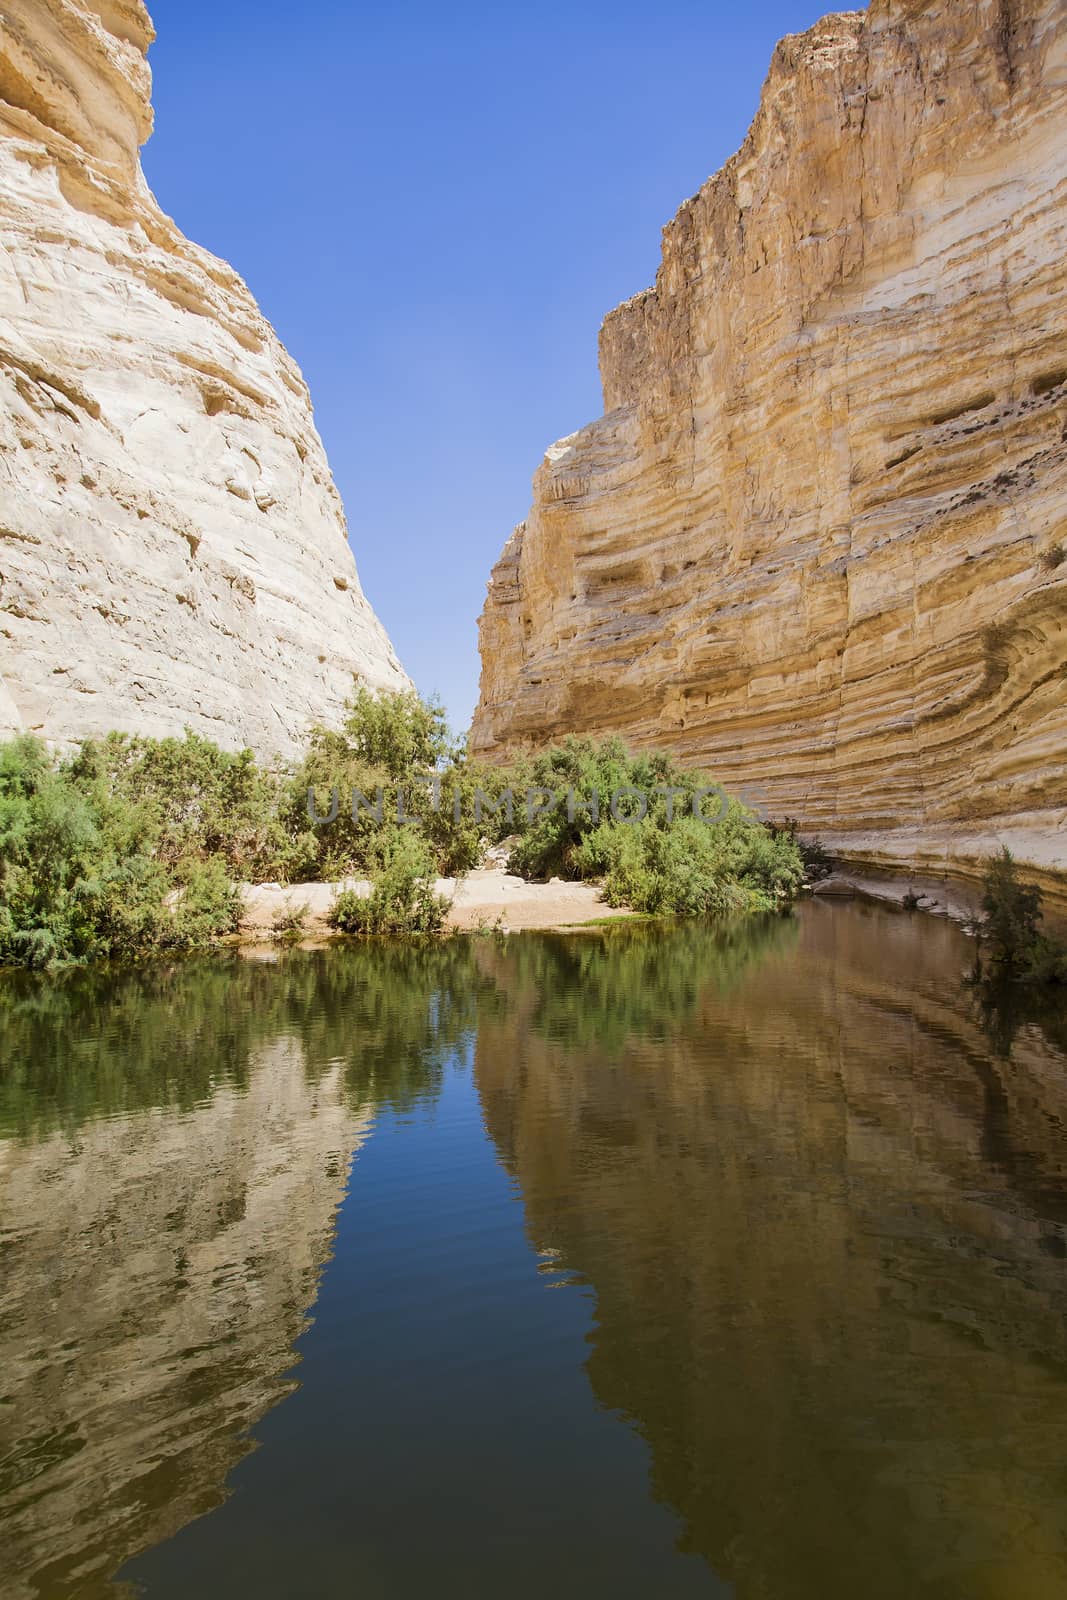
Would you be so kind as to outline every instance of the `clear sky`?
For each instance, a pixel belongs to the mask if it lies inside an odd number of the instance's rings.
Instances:
[[[601,414],[595,339],[606,311],[654,281],[661,227],[745,137],[777,38],[810,26],[828,7],[815,0],[763,0],[752,6],[709,0],[379,0],[148,0],[160,35],[152,50],[157,130],[144,153],[145,172],[160,202],[190,237],[236,265],[304,372],[347,515],[363,585],[420,690],[442,694],[455,727],[466,727],[478,695],[477,627],[490,568],[529,504],[531,478],[547,446]]]

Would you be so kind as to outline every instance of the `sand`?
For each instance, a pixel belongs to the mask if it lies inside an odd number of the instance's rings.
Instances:
[[[437,891],[453,901],[446,925],[453,930],[470,931],[498,926],[507,931],[567,928],[630,915],[628,911],[607,906],[600,889],[591,884],[562,882],[530,883],[497,867],[479,869],[458,880],[437,880]],[[339,884],[325,883],[246,885],[242,888],[244,907],[240,931],[243,937],[257,939],[274,932],[277,923],[289,910],[307,909],[302,931],[313,937],[331,933],[326,917],[336,895],[343,888],[369,895],[370,883],[351,879]]]

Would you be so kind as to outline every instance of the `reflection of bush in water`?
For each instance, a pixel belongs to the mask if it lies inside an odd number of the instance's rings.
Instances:
[[[734,987],[752,966],[791,946],[799,935],[799,922],[790,916],[773,915],[730,923],[682,921],[669,925],[619,924],[576,935],[543,936],[515,941],[507,950],[507,993],[520,1003],[525,990],[537,992],[530,1025],[539,1032],[569,1044],[617,1050],[633,1036],[657,1040],[674,1035],[710,987],[722,993]]]
[[[439,943],[385,944],[288,953],[275,964],[216,958],[116,973],[85,968],[47,979],[16,973],[0,982],[0,1130],[27,1134],[57,1127],[74,1128],[89,1118],[160,1106],[190,1107],[210,1097],[220,1083],[246,1084],[255,1052],[280,1039],[303,1046],[306,1070],[313,1079],[339,1063],[352,1104],[401,1109],[437,1092],[444,1062],[474,1026],[479,979],[468,940]]]
[[[209,1099],[219,1084],[246,1085],[256,1052],[281,1039],[301,1045],[306,1072],[313,1080],[340,1064],[351,1104],[403,1110],[438,1092],[445,1061],[472,1035],[479,1009],[535,994],[532,1026],[559,1039],[616,1049],[632,1035],[661,1039],[675,1030],[710,983],[727,989],[750,965],[795,938],[797,924],[774,916],[727,926],[687,922],[668,927],[619,926],[575,936],[540,936],[509,941],[494,975],[504,993],[484,974],[471,940],[382,943],[289,952],[273,963],[214,958],[119,972],[80,968],[47,979],[18,972],[0,981],[0,1131],[28,1134],[155,1106],[188,1108]]]
[[[481,983],[468,939],[390,943],[340,948],[313,954],[314,975],[305,977],[307,992],[288,1005],[292,1020],[283,1030],[301,1038],[309,1071],[316,1076],[338,1062],[343,1066],[346,1089],[352,1105],[402,1111],[439,1093],[444,1065],[457,1049],[473,1038]]]
[[[996,1055],[1003,1059],[1010,1059],[1017,1035],[1025,1027],[1036,1026],[1054,1046],[1067,1053],[1067,991],[1057,986],[1031,986],[1008,982],[971,986],[976,1015]]]

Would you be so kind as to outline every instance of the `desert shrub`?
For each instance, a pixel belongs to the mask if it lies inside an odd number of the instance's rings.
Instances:
[[[290,839],[298,841],[296,878],[308,881],[330,881],[367,871],[382,831],[397,827],[395,803],[386,771],[369,766],[343,732],[316,727],[310,734],[308,745],[288,784],[282,807],[282,823]],[[380,803],[381,821],[377,820],[373,810],[361,806],[353,813],[352,793],[364,795],[371,809]],[[309,813],[309,797],[318,818],[330,818],[334,798],[337,802],[336,818],[316,824]]]
[[[181,886],[173,897],[173,920],[164,941],[168,948],[186,950],[207,948],[222,936],[235,932],[239,923],[241,907],[240,893],[230,878],[223,860],[217,857],[206,861],[193,860],[179,865],[178,880]]]
[[[983,880],[981,938],[996,965],[1021,970],[1027,965],[1030,953],[1040,936],[1039,926],[1042,916],[1042,894],[1039,888],[1020,882],[1017,865],[1007,847],[988,861]]]
[[[633,834],[636,827],[611,817],[612,796],[626,789],[648,798],[648,815],[636,830],[646,842],[647,872],[662,886],[671,877],[670,908],[748,905],[761,894],[773,901],[795,891],[799,856],[794,837],[777,843],[754,815],[735,803],[724,814],[721,791],[705,797],[701,810],[715,825],[692,817],[694,796],[713,786],[705,774],[684,770],[665,754],[631,754],[619,740],[572,739],[506,766],[472,762],[463,746],[450,741],[438,708],[423,705],[409,694],[373,696],[361,690],[352,701],[342,730],[315,729],[288,791],[283,823],[293,840],[305,829],[302,876],[330,881],[353,875],[377,877],[387,859],[403,859],[402,836],[414,828],[428,850],[436,873],[453,878],[477,865],[485,846],[517,834],[512,868],[530,878],[601,876],[614,871],[614,891],[634,867],[633,845],[619,844],[610,851],[604,841]],[[346,902],[342,912],[360,932],[377,913]],[[694,827],[670,848],[651,835],[677,828],[687,817]],[[321,823],[307,835],[309,791]],[[624,816],[641,809],[637,795],[620,803]],[[534,816],[527,814],[527,795],[535,790]],[[672,850],[678,859],[672,879],[667,865]],[[697,874],[697,888],[685,883],[689,871]],[[646,886],[642,905],[656,898]],[[403,791],[403,810],[398,810],[398,789]],[[706,836],[719,835],[714,849]]]
[[[101,958],[131,960],[150,955],[204,950],[213,946],[219,939],[236,931],[240,909],[239,895],[220,859],[185,861],[173,875],[161,863],[139,854],[119,861],[108,861],[97,875],[79,884],[78,895],[88,914],[92,929],[92,943],[80,954],[83,959]]]
[[[1041,929],[1043,896],[1039,887],[1020,880],[1017,863],[1006,846],[999,854],[988,860],[984,875],[980,917],[975,928],[979,943],[977,970],[982,977],[982,952],[989,952],[992,970],[989,976],[995,984],[1011,979],[1040,983],[1067,983],[1067,949]]]
[[[46,966],[91,943],[91,921],[78,890],[102,849],[101,835],[90,804],[54,766],[44,745],[32,737],[21,737],[0,746],[0,959],[8,964]]]
[[[770,830],[749,810],[717,789],[708,775],[681,768],[666,754],[631,754],[619,740],[572,739],[521,764],[510,776],[524,798],[527,787],[551,791],[556,803],[529,821],[522,806],[519,842],[512,854],[512,865],[530,877],[603,878],[608,901],[647,913],[693,915],[766,910],[795,894],[803,879],[801,856],[794,835]],[[617,818],[610,811],[612,796],[624,790],[639,791],[648,804],[635,797],[620,799]],[[566,804],[569,790],[574,791],[575,805]],[[598,812],[586,803],[596,794]]]
[[[424,839],[410,828],[389,836],[382,844],[380,866],[373,876],[371,894],[365,898],[352,890],[342,891],[336,898],[329,914],[329,923],[340,931],[351,934],[434,934],[441,931],[450,903],[437,894],[434,886],[435,866],[432,852]]]
[[[683,770],[667,754],[630,754],[624,744],[614,737],[597,742],[573,737],[516,765],[510,776],[517,795],[516,826],[522,837],[511,858],[516,869],[531,878],[590,876],[588,862],[579,850],[586,837],[605,828],[633,826],[615,821],[610,812],[612,796],[625,789],[637,790],[648,798],[648,820],[657,826],[691,811],[694,793],[711,782],[701,773]],[[526,807],[527,791],[535,788],[553,795],[553,803],[530,821]],[[641,806],[636,799],[619,801],[620,815],[636,815]],[[714,796],[708,800],[708,816],[716,815],[720,804]],[[596,795],[598,815],[586,805]],[[567,795],[573,789],[575,805],[568,808]]]
[[[286,827],[280,813],[281,790],[277,778],[259,766],[251,750],[229,752],[187,729],[183,738],[154,739],[113,733],[103,740],[86,742],[70,765],[70,775],[79,789],[95,792],[98,806],[110,802],[136,819],[156,858],[171,868],[191,857],[222,859],[235,877],[285,877],[300,855],[299,843]]]
[[[1062,943],[1045,935],[1040,935],[1029,949],[1025,974],[1027,981],[1037,984],[1067,984],[1067,950]]]
[[[613,905],[627,905],[649,914],[706,915],[741,914],[771,910],[796,893],[804,876],[796,846],[785,836],[774,837],[735,800],[724,819],[712,825],[690,815],[676,818],[672,823],[650,818],[634,825],[605,824],[587,836],[576,854],[576,864],[585,876],[603,876],[606,899]]]
[[[773,837],[786,836],[796,845],[805,869],[806,879],[810,882],[821,881],[832,875],[834,868],[833,858],[818,837],[808,840],[799,838],[799,824],[797,819],[788,817],[780,824],[769,822],[765,825]]]
[[[310,909],[307,901],[296,904],[288,902],[285,907],[273,920],[272,931],[279,939],[296,939],[303,933]]]
[[[440,708],[410,693],[374,695],[360,688],[350,703],[341,730],[314,729],[299,763],[281,772],[264,770],[249,751],[228,752],[195,734],[160,740],[118,734],[86,743],[72,760],[56,762],[40,742],[24,738],[0,747],[0,961],[38,966],[208,947],[236,927],[240,907],[232,879],[298,881],[370,877],[375,887],[368,900],[342,894],[335,907],[335,924],[355,932],[432,932],[442,927],[444,910],[432,880],[459,875],[477,864],[486,845],[515,834],[514,867],[530,877],[604,877],[610,899],[644,910],[692,914],[767,908],[794,893],[801,879],[796,838],[772,833],[746,808],[714,792],[702,802],[702,821],[691,813],[698,790],[713,788],[703,773],[683,771],[667,754],[631,754],[619,740],[573,739],[507,766],[473,762],[462,743],[451,740]],[[634,808],[649,801],[645,820],[632,824],[611,817],[611,798],[629,789]],[[549,800],[531,819],[526,812],[530,788]],[[296,915],[281,931],[298,932]]]
[[[443,708],[435,698],[424,701],[413,691],[375,694],[361,686],[347,705],[343,733],[354,756],[368,767],[380,769],[393,781],[400,781],[414,772],[435,770],[450,752],[451,741]]]
[[[350,703],[342,730],[313,729],[304,755],[288,784],[281,817],[302,876],[324,882],[375,871],[386,842],[413,825],[418,828],[433,854],[436,871],[447,878],[459,875],[478,865],[484,841],[492,842],[506,832],[505,812],[492,810],[510,779],[507,769],[471,762],[462,743],[451,740],[440,707],[406,692],[373,696],[361,689]],[[318,818],[330,817],[336,796],[337,816],[315,825],[309,815],[309,792]]]
[[[514,773],[506,766],[494,766],[470,760],[463,750],[454,752],[442,775],[441,804],[437,811],[430,811],[423,824],[443,875],[451,877],[467,871],[478,865],[486,846],[497,843],[513,833],[522,810],[522,799],[514,789]],[[514,791],[511,808],[506,807],[505,791]]]
[[[236,926],[237,898],[221,859],[188,859],[169,867],[155,852],[158,836],[151,806],[118,797],[94,775],[78,769],[76,764],[56,764],[40,741],[22,737],[0,746],[0,963],[44,967],[102,959],[132,959],[148,954],[205,947]]]

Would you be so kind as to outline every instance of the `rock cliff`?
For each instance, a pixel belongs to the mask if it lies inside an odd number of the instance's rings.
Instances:
[[[290,751],[311,719],[335,719],[355,674],[374,687],[405,687],[408,681],[360,587],[339,498],[315,427],[307,387],[239,276],[223,262],[187,241],[158,207],[143,178],[137,153],[152,127],[146,52],[154,31],[141,0],[7,0],[0,28],[0,732],[23,727],[62,742],[116,727],[163,735],[188,725],[229,745],[247,742],[267,754]]]
[[[1067,18],[1062,0],[874,0],[869,10],[832,16],[780,44],[746,143],[666,227],[657,284],[610,314],[599,335],[605,417],[550,449],[535,479],[533,508],[495,566],[481,623],[482,689],[471,745],[485,754],[564,732],[621,732],[633,746],[663,745],[760,796],[770,812],[872,857],[960,865],[1003,838],[1053,878],[1067,867]]]

